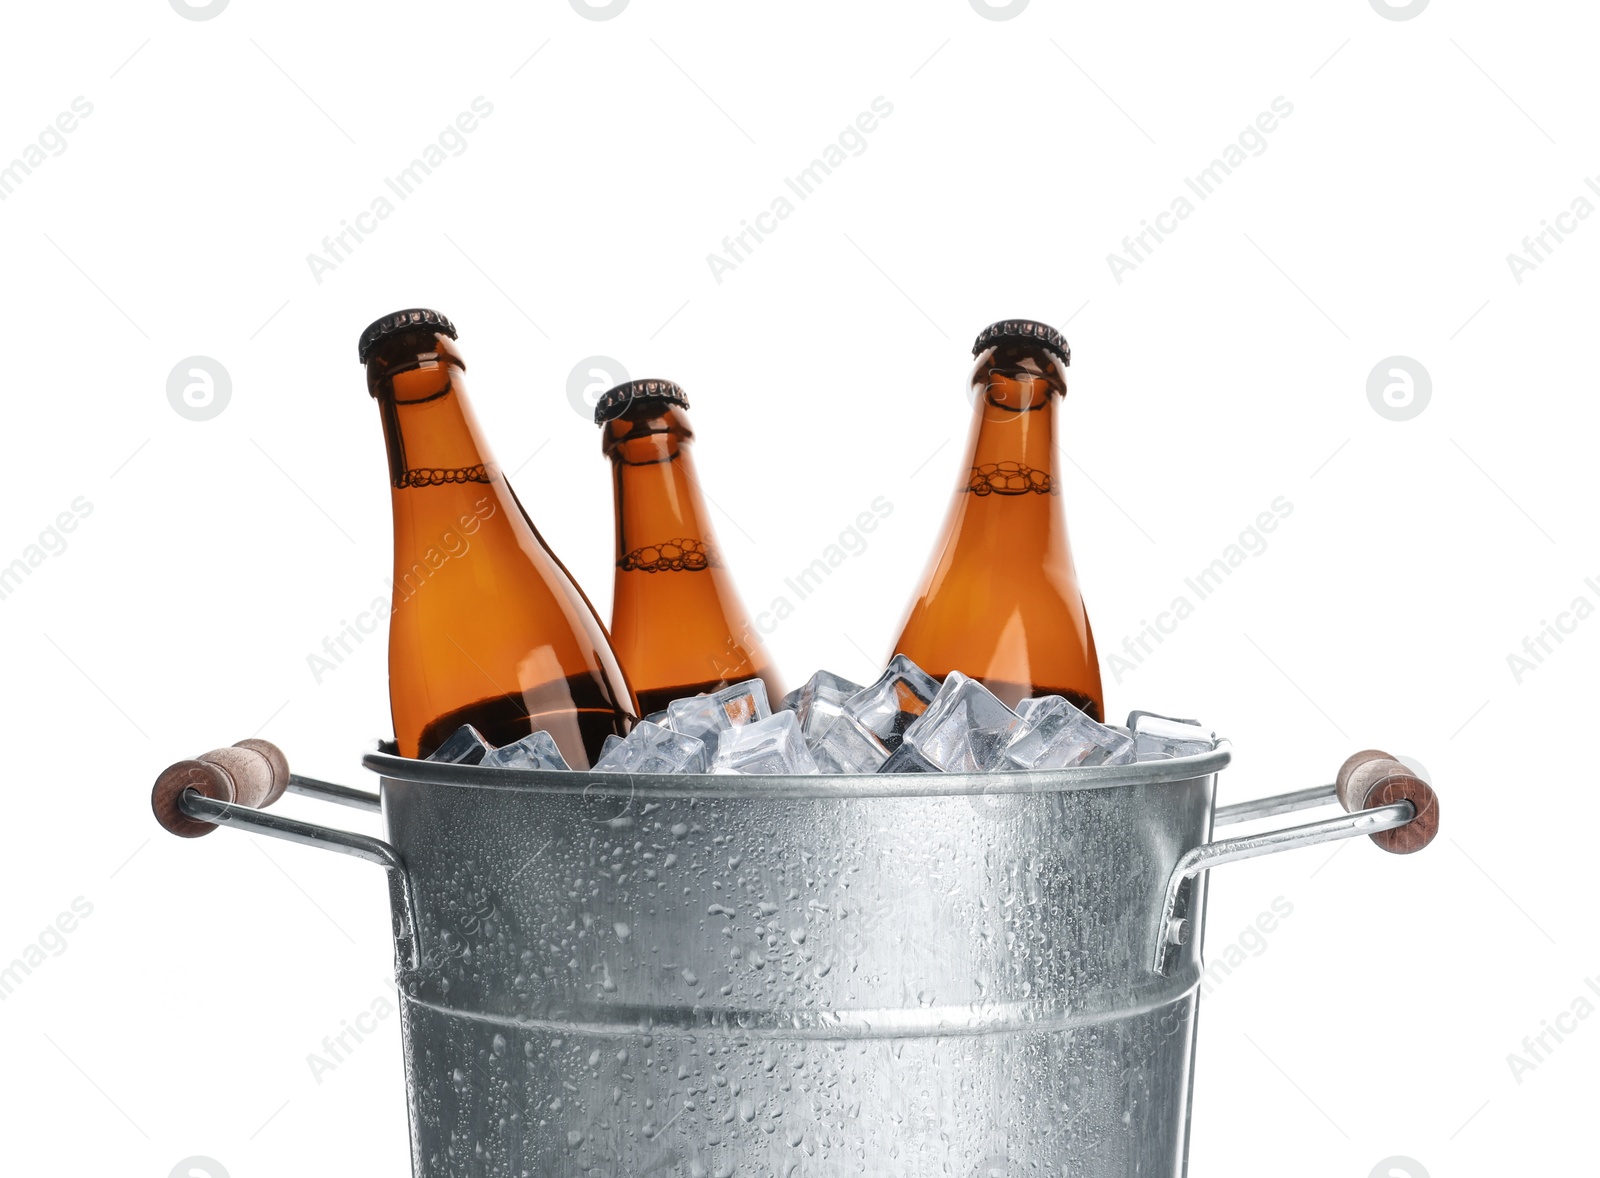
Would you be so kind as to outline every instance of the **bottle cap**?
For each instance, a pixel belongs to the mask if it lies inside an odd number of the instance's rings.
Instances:
[[[372,348],[380,341],[393,335],[422,328],[430,328],[453,339],[457,338],[456,328],[446,317],[433,309],[414,308],[393,313],[372,323],[361,334],[358,346],[359,361],[365,364]]]
[[[656,379],[641,379],[631,381],[610,389],[597,400],[594,410],[595,423],[600,426],[621,415],[631,404],[641,401],[655,401],[678,405],[686,410],[690,406],[683,389],[674,382]]]
[[[1004,340],[1025,340],[1041,344],[1061,361],[1064,366],[1070,366],[1070,346],[1058,330],[1044,323],[1021,319],[1000,321],[990,325],[980,332],[973,346],[974,355]]]

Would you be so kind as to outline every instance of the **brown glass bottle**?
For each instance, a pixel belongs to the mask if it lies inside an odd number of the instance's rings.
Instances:
[[[1065,393],[1070,350],[1058,332],[1044,324],[1014,320],[994,324],[978,336],[970,388],[975,408],[962,476],[928,569],[894,649],[937,677],[958,670],[981,682],[1011,707],[1024,697],[1060,694],[1098,720],[1103,719],[1102,685],[1093,639],[1068,544],[1056,449],[1057,416]]]
[[[396,740],[402,756],[426,756],[461,725],[471,723],[494,745],[506,744],[541,728],[550,733],[571,767],[588,768],[608,734],[626,734],[636,711],[627,683],[593,608],[533,526],[484,442],[465,395],[464,365],[451,322],[432,310],[409,310],[381,319],[361,334],[360,351],[370,393],[379,403],[389,458],[395,558],[389,649],[390,694]]]
[[[614,465],[616,567],[611,632],[613,644],[635,690],[642,715],[660,710],[673,700],[752,678],[762,678],[774,707],[785,692],[723,562],[689,453],[694,436],[687,417],[688,402],[680,386],[668,381],[638,379],[608,391],[596,404],[595,419],[602,428],[602,450]]]

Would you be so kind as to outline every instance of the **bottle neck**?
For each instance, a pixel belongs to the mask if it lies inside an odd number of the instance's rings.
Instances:
[[[965,484],[957,491],[963,498],[981,500],[1041,500],[1060,506],[1060,484],[1057,474],[1056,421],[1063,390],[1054,378],[1026,373],[1006,373],[979,370],[972,385],[976,411],[969,439]]]
[[[369,360],[369,388],[379,404],[388,455],[394,537],[396,614],[411,597],[419,560],[436,572],[444,563],[439,554],[453,555],[467,551],[519,553],[545,576],[567,576],[544,546],[487,445],[467,397],[464,380],[465,367],[448,340],[441,338],[437,354],[403,355],[393,364]]]
[[[608,424],[603,448],[613,464],[616,513],[616,557],[618,568],[625,571],[696,570],[721,566],[714,535],[702,499],[691,453],[693,436],[681,411],[674,408],[639,420],[616,420]]]
[[[498,472],[465,395],[463,367],[442,355],[437,359],[419,361],[413,366],[383,373],[372,387],[380,407],[389,461],[391,486],[398,490],[448,484],[490,484]]]

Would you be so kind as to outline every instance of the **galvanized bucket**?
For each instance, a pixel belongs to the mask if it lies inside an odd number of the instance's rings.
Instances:
[[[1212,841],[1212,827],[1335,802],[1333,785],[1214,810],[1215,776],[1230,760],[1226,745],[1203,755],[1117,767],[982,775],[743,777],[543,773],[409,761],[377,746],[363,763],[382,778],[381,796],[291,776],[288,789],[383,812],[386,841],[281,818],[188,778],[168,805],[198,827],[212,822],[342,851],[384,865],[390,878],[415,1177],[554,1175],[1180,1175],[1185,1168],[1206,869],[1227,861],[1352,836],[1437,824],[1432,795],[1392,787],[1368,809],[1250,837]]]

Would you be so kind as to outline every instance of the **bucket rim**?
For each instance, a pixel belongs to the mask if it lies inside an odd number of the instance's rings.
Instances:
[[[1223,738],[1214,750],[1185,757],[1120,765],[1044,770],[1003,771],[977,774],[818,774],[814,775],[636,774],[582,770],[528,770],[432,762],[399,756],[392,741],[373,741],[362,756],[363,767],[387,780],[441,787],[517,791],[543,794],[659,798],[716,798],[757,800],[823,798],[849,799],[1027,795],[1182,783],[1214,775],[1231,762],[1231,745]]]

